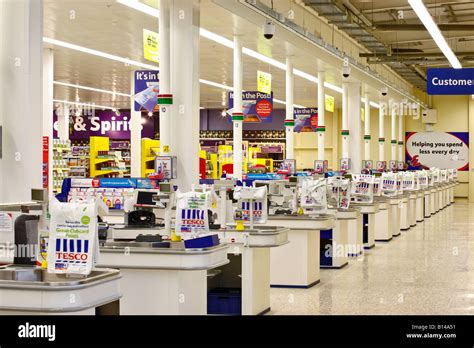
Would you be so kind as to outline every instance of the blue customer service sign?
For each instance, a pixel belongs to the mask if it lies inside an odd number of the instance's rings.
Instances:
[[[474,94],[474,68],[455,69],[449,68],[432,68],[428,69],[427,80],[427,93],[430,95],[469,95]]]

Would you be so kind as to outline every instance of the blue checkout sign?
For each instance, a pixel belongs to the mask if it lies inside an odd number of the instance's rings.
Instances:
[[[451,68],[429,68],[427,76],[427,93],[430,95],[470,95],[474,94],[474,68],[453,69]]]

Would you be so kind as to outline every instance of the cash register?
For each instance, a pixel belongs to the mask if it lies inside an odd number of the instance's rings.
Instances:
[[[171,193],[171,183],[160,183],[159,189],[139,189],[135,190],[133,198],[125,205],[131,209],[125,212],[125,224],[121,225],[114,225],[111,229],[112,235],[112,239],[117,240],[125,240],[152,239],[158,241],[157,234],[166,234],[165,231],[170,222],[170,217],[172,205]],[[165,219],[157,218],[155,212],[158,209],[165,210]]]

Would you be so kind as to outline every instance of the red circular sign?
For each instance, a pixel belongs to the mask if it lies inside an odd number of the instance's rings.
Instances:
[[[270,116],[272,112],[272,105],[269,101],[265,100],[260,100],[256,105],[256,114],[262,118],[266,118]]]

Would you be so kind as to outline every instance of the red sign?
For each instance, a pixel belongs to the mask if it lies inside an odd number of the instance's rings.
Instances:
[[[257,115],[261,117],[261,118],[265,118],[269,117],[272,113],[272,103],[266,100],[260,100],[256,105],[256,111]]]
[[[49,137],[47,136],[43,136],[43,146],[42,144],[43,150],[42,172],[43,180],[43,188],[48,188],[49,178]]]

